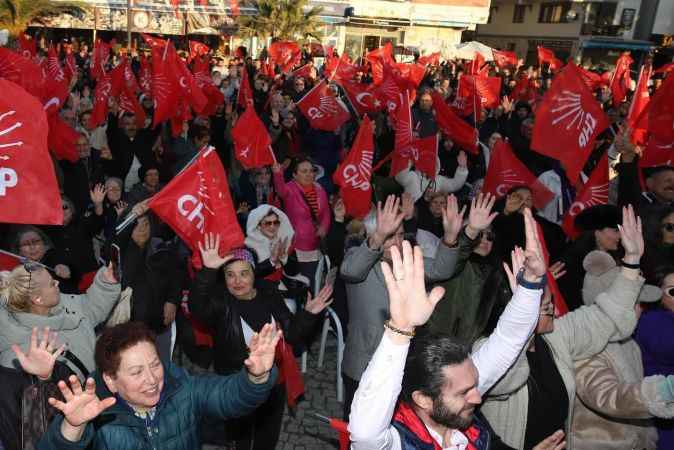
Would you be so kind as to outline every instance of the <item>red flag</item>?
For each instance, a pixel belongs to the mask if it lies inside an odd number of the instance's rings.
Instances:
[[[352,81],[357,73],[358,69],[352,64],[349,61],[348,55],[345,52],[340,58],[332,57],[328,57],[326,60],[326,66],[325,73],[327,73],[329,78],[331,78],[337,81]]]
[[[538,46],[537,49],[539,64],[541,66],[545,63],[549,64],[551,70],[555,71],[560,69],[563,65],[562,61],[556,58],[554,52],[541,46]]]
[[[97,81],[94,93],[93,109],[92,110],[89,123],[89,127],[93,129],[106,121],[108,112],[108,103],[112,90],[112,79],[110,74],[104,72]]]
[[[253,96],[253,92],[251,87],[249,77],[245,65],[242,70],[241,80],[240,87],[237,94],[237,105],[242,108],[246,108],[254,103]]]
[[[442,97],[437,91],[432,92],[433,104],[436,113],[435,116],[438,126],[451,140],[462,148],[474,154],[478,154],[477,142],[478,140],[478,133],[476,129],[457,116],[446,103]]]
[[[203,58],[196,58],[193,68],[193,72],[197,86],[201,89],[208,99],[208,104],[202,113],[203,115],[208,116],[214,115],[218,107],[223,104],[225,100],[224,95],[214,84],[210,74],[210,67],[207,59]]]
[[[295,407],[299,398],[304,394],[305,390],[303,377],[299,369],[291,346],[282,338],[277,345],[275,353],[275,362],[279,370],[279,376],[277,380],[277,384],[285,384],[287,403],[290,408]]]
[[[669,145],[674,143],[674,75],[669,75],[658,89],[653,93],[648,110],[648,132],[662,145]]]
[[[57,81],[65,81],[66,77],[61,65],[56,51],[52,45],[50,45],[48,50],[47,67],[47,75],[51,78]]]
[[[403,92],[394,75],[392,66],[386,64],[383,68],[383,78],[381,83],[373,88],[375,97],[384,107],[387,112],[393,117],[402,102]]]
[[[374,154],[374,144],[373,139],[374,125],[366,115],[360,125],[359,131],[354,140],[351,148],[345,159],[341,163],[333,175],[333,181],[341,187],[340,192],[345,205],[347,214],[353,218],[361,219],[367,215],[371,207],[371,198],[372,190],[371,179]]]
[[[557,283],[550,270],[546,270],[546,279],[552,296],[552,300],[555,310],[555,317],[560,317],[569,312],[567,304],[560,291]],[[550,257],[542,228],[538,222],[536,222],[537,231],[539,236],[543,252],[544,260],[547,266],[550,262]]]
[[[210,50],[208,46],[201,42],[189,40],[189,46],[190,50],[189,59],[191,61],[194,59],[208,54]]]
[[[240,15],[240,9],[238,0],[230,0],[230,6],[231,16],[236,17]]]
[[[222,257],[232,249],[243,245],[244,237],[237,220],[227,181],[227,176],[218,156],[212,146],[201,151],[195,161],[174,178],[150,201],[149,206],[155,214],[168,224],[193,252],[192,262],[196,268],[201,268],[201,260],[197,244],[202,241],[206,233],[220,234],[220,253]]]
[[[49,155],[47,144],[48,127],[46,114],[41,103],[19,86],[5,79],[0,79],[0,112],[0,163],[0,222],[11,223],[44,224],[61,225],[63,220],[63,211],[61,207],[61,198],[52,161]]]
[[[494,60],[497,66],[500,68],[517,67],[518,59],[516,53],[511,51],[492,50]]]
[[[674,71],[674,62],[669,63],[665,64],[657,69],[652,73],[656,74],[663,73],[668,73],[672,71]]]
[[[633,61],[628,52],[624,52],[617,60],[615,70],[611,78],[609,87],[612,94],[612,99],[614,107],[618,107],[623,100],[624,100],[631,85],[630,68]]]
[[[308,119],[312,128],[328,131],[334,131],[351,118],[347,108],[338,97],[337,97],[329,90],[325,78],[313,88],[301,99],[297,102],[297,106]]]
[[[74,163],[80,159],[79,153],[76,147],[76,143],[80,136],[80,134],[60,118],[58,114],[48,115],[48,147],[53,153],[58,160],[67,160]]]
[[[580,232],[575,226],[574,221],[576,216],[586,208],[597,205],[607,204],[609,196],[609,176],[608,153],[606,152],[600,160],[588,180],[577,194],[573,203],[565,214],[562,223],[562,228],[569,238],[575,239]]]
[[[77,67],[74,55],[70,49],[68,49],[65,60],[64,71],[66,76],[70,81],[77,73]]]
[[[91,77],[95,80],[104,75],[105,71],[105,67],[109,59],[110,55],[111,48],[110,44],[104,42],[99,39],[97,39],[94,44],[93,54],[90,69],[91,73]]]
[[[468,99],[468,103],[473,102],[473,98],[477,97],[477,102],[474,102],[476,106],[480,105],[485,108],[495,108],[499,106],[500,102],[500,92],[502,79],[499,77],[488,77],[469,75],[461,75],[457,96]]]
[[[36,40],[30,36],[23,33],[21,33],[18,38],[19,42],[20,54],[24,57],[28,59],[34,58],[37,54],[37,47]]]
[[[301,57],[301,49],[297,42],[291,41],[278,41],[271,44],[269,48],[269,57],[272,63],[280,65],[282,73],[287,73],[296,65],[300,63]]]
[[[605,81],[600,74],[590,71],[578,66],[578,71],[581,77],[590,90],[594,91],[595,90],[602,86],[602,84],[605,84]]]
[[[244,112],[239,118],[231,131],[235,149],[235,156],[246,170],[271,165],[275,162],[271,147],[271,138],[266,128],[257,115],[253,106],[249,104]]]
[[[312,74],[313,64],[311,64],[307,63],[291,73],[288,77],[301,77],[306,79],[309,78],[315,78]]]
[[[436,175],[437,135],[433,135],[422,139],[417,139],[413,136],[412,127],[412,120],[409,99],[409,94],[405,93],[403,100],[397,115],[394,154],[392,159],[390,176],[394,176],[401,171],[407,169],[411,161],[416,169],[423,173],[430,179],[434,179]]]
[[[644,113],[650,100],[648,89],[648,82],[652,72],[652,68],[650,64],[646,64],[641,67],[640,73],[635,92],[633,96],[626,122],[631,132],[630,138],[633,143],[642,145],[646,142],[648,122],[647,121],[648,115]]]
[[[136,96],[128,87],[125,87],[120,94],[119,99],[118,98],[120,112],[127,112],[133,114],[135,119],[136,125],[139,128],[145,128],[146,114],[144,109],[143,109]]]
[[[19,257],[4,251],[0,250],[0,271],[11,271],[17,266],[22,263],[22,259]]]
[[[31,60],[24,57],[4,47],[0,47],[0,76],[21,86],[29,93],[39,98],[42,97],[43,88],[46,77],[46,73],[36,64]]]
[[[147,96],[152,96],[152,68],[150,63],[144,55],[140,55],[140,66],[139,75],[138,79],[140,88],[142,93]]]
[[[570,182],[575,183],[587,159],[594,148],[594,142],[597,135],[609,126],[609,122],[601,107],[583,81],[575,64],[569,63],[554,79],[551,87],[546,93],[536,112],[536,117],[531,144],[531,149],[560,161]]]
[[[529,78],[527,74],[523,73],[520,77],[515,87],[510,94],[510,98],[515,101],[525,101],[530,103],[536,100],[537,94],[537,89],[534,80]]]
[[[420,64],[416,64],[396,63],[395,66],[398,70],[400,78],[410,84],[412,89],[416,89],[424,78],[426,70],[425,66]]]
[[[173,65],[173,70],[182,94],[183,98],[185,98],[197,114],[201,114],[208,104],[208,100],[201,89],[198,86],[193,75],[189,70],[185,62],[177,56],[177,55],[171,45],[170,53],[172,49],[172,55],[169,59]]]
[[[348,430],[348,423],[338,419],[331,418],[329,422],[331,428],[332,428],[338,433],[339,439],[339,450],[348,450],[350,443],[350,434]]]
[[[146,43],[151,49],[158,48],[162,49],[166,46],[167,40],[162,39],[154,37],[144,33],[140,33]]]
[[[155,102],[155,108],[153,120],[153,127],[162,122],[169,119],[177,114],[180,94],[181,90],[174,69],[174,65],[171,60],[176,56],[171,42],[169,40],[167,44],[163,49],[156,46],[152,48],[152,96]]]
[[[344,90],[347,97],[359,116],[361,116],[366,113],[374,113],[381,110],[381,103],[375,96],[371,84],[358,83],[350,81],[344,81],[339,84]]]
[[[554,194],[534,176],[514,154],[509,144],[503,140],[499,140],[495,145],[491,156],[487,172],[482,189],[482,193],[490,193],[500,198],[506,195],[511,188],[522,185],[527,186],[532,190],[532,194],[534,206],[539,209],[543,208],[554,198]]]
[[[417,59],[418,64],[435,66],[439,65],[440,59],[440,52],[435,52],[429,55],[421,56]]]
[[[393,55],[393,46],[391,40],[382,47],[373,50],[367,53],[366,59],[371,65],[373,81],[376,85],[383,81],[384,75],[383,68],[385,64],[394,64],[395,62]]]
[[[674,142],[659,142],[656,136],[650,136],[646,147],[638,163],[640,168],[655,167],[665,165],[673,166],[674,160]]]
[[[468,71],[468,75],[483,75],[482,67],[485,65],[485,59],[483,55],[479,52],[475,52],[474,57],[469,66]]]

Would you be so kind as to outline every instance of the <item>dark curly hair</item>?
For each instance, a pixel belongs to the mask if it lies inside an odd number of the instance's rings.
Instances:
[[[129,322],[106,328],[105,328],[96,343],[95,350],[95,361],[97,368],[100,372],[114,377],[119,369],[121,362],[121,353],[139,343],[143,342],[147,342],[155,345],[156,337],[155,333],[148,328],[144,323],[138,322]]]

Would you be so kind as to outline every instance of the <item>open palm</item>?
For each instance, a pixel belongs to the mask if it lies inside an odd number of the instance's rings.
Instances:
[[[13,345],[12,348],[22,368],[25,372],[36,376],[42,379],[48,379],[51,375],[57,358],[62,354],[65,349],[65,344],[58,347],[56,341],[57,333],[50,333],[49,327],[45,327],[43,333],[42,341],[38,343],[38,329],[34,327],[31,335],[29,349],[25,354],[18,345]]]
[[[226,263],[231,259],[231,256],[220,257],[219,253],[220,235],[215,236],[213,233],[207,233],[204,239],[204,243],[199,242],[198,244],[204,267],[212,269],[217,269]]]
[[[249,356],[244,362],[248,372],[252,375],[258,377],[270,371],[273,365],[276,347],[283,334],[281,330],[275,330],[274,325],[268,323],[264,325],[261,331],[255,334],[251,340],[249,347]]]
[[[49,398],[49,404],[61,411],[64,415],[66,420],[71,426],[76,427],[83,425],[97,417],[106,409],[115,404],[116,400],[113,396],[100,401],[95,392],[95,381],[91,378],[87,379],[84,391],[78,379],[74,375],[69,377],[70,387],[63,381],[58,382],[58,386],[66,402],[60,401],[52,397]]]

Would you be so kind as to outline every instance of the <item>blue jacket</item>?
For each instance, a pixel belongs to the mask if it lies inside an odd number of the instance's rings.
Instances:
[[[224,419],[247,415],[266,400],[276,380],[276,367],[265,384],[255,385],[249,381],[245,369],[231,376],[191,376],[183,369],[171,364],[165,371],[165,383],[157,408],[154,420],[148,423],[135,415],[131,408],[121,399],[87,426],[80,442],[70,442],[64,439],[60,431],[63,416],[54,420],[38,445],[38,450],[81,450],[90,448],[94,450],[192,450],[201,448],[199,426],[203,415]],[[98,398],[113,396],[97,373],[96,378]]]

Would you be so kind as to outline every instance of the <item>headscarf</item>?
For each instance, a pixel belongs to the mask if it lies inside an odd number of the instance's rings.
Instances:
[[[289,247],[294,237],[294,231],[286,214],[276,207],[268,204],[263,204],[254,209],[249,213],[247,221],[246,232],[245,245],[255,251],[259,262],[270,258],[272,249],[276,242],[287,237]],[[265,236],[258,227],[261,221],[272,212],[278,217],[280,224],[276,238],[272,240]],[[287,262],[287,251],[282,260],[283,265]]]

